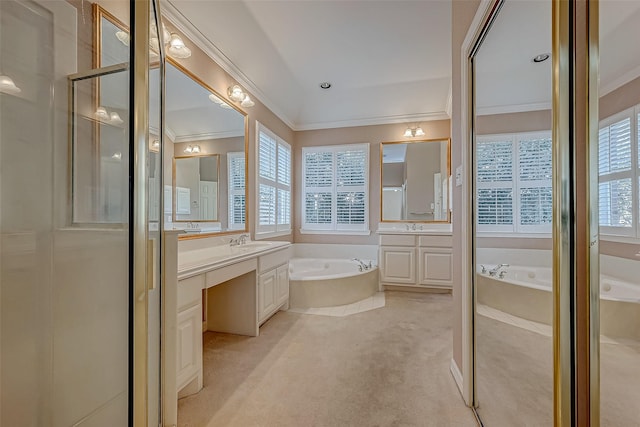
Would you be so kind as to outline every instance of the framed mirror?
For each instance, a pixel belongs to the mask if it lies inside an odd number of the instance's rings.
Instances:
[[[215,155],[189,156],[174,157],[173,164],[173,204],[173,221],[206,222],[218,222],[219,193],[219,161],[220,155]]]
[[[165,133],[167,152],[173,167],[165,167],[165,186],[164,197],[165,215],[171,218],[174,228],[184,229],[191,235],[246,231],[247,169],[247,147],[246,114],[229,103],[219,94],[174,60],[168,59],[166,64]]]
[[[380,196],[381,204],[380,217],[382,222],[419,222],[424,223],[439,222],[450,223],[450,199],[451,184],[450,163],[450,139],[389,142],[382,142],[380,151],[381,185],[381,192]]]

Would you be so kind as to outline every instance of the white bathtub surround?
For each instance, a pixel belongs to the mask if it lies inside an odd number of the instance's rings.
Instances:
[[[291,308],[307,308],[330,307],[349,304],[360,301],[373,295],[378,291],[378,270],[376,264],[371,260],[362,260],[366,268],[356,261],[348,259],[298,258],[292,258],[289,263],[290,293],[289,303]]]
[[[362,259],[373,260],[377,265],[378,255],[378,245],[356,245],[334,244],[315,244],[297,243],[292,245],[293,251],[293,257],[298,258],[327,258],[338,259],[336,258],[347,259],[358,258]]]
[[[500,263],[532,267],[542,267],[551,268],[553,259],[552,256],[552,251],[548,250],[528,249],[514,249],[492,248],[478,248],[476,252],[477,258],[477,264],[489,265],[493,266]]]
[[[497,275],[492,277],[487,273],[482,273],[482,268],[478,263],[476,276],[477,282],[477,301],[479,305],[484,305],[521,318],[548,325],[552,323],[552,283],[551,268],[510,265],[501,269],[507,273],[501,278]],[[640,331],[634,326],[640,323],[640,287],[634,282],[628,282],[601,273],[600,282],[600,329],[602,334],[614,338],[640,340]],[[486,270],[493,268],[494,264],[483,265]]]
[[[329,307],[309,308],[291,308],[287,311],[291,312],[303,314],[328,316],[337,317],[342,317],[360,313],[384,307],[386,302],[384,292],[376,292],[374,295],[359,301],[349,304]]]

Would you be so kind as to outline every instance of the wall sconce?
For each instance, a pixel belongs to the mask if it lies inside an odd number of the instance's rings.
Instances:
[[[150,150],[154,152],[159,152],[160,144],[160,143],[159,139],[155,138],[154,138],[151,143],[151,145]]]
[[[242,107],[249,108],[254,106],[255,104],[250,98],[248,94],[245,93],[239,85],[234,85],[228,88],[228,95],[230,99],[236,102],[240,102]]]
[[[184,149],[184,153],[191,154],[197,154],[201,152],[201,149],[199,145],[189,145]]]
[[[425,134],[423,130],[420,126],[414,127],[416,128],[407,127],[403,135],[405,137],[409,137],[424,136]]]
[[[15,95],[21,92],[21,89],[15,85],[14,81],[8,76],[4,75],[0,75],[0,92],[5,93],[12,95]]]
[[[156,26],[153,22],[150,26],[150,34],[154,35],[157,34],[161,37],[166,50],[169,55],[175,58],[182,59],[189,58],[191,55],[191,50],[187,47],[182,39],[175,33],[170,33],[167,29],[163,22],[162,25],[162,30],[160,35]],[[158,37],[151,36],[149,41],[150,49],[150,55],[157,58],[160,46]],[[126,46],[130,46],[130,33],[120,30],[115,33],[116,38],[123,44]]]
[[[119,125],[123,123],[123,121],[117,112],[113,112],[109,113],[105,107],[100,106],[96,110],[95,115],[99,120],[99,121],[115,125]]]

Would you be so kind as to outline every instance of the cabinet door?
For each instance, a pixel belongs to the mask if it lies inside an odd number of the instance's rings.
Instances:
[[[385,283],[412,284],[416,283],[415,253],[415,248],[409,247],[400,247],[382,246],[380,250],[381,281]]]
[[[177,387],[178,391],[198,373],[202,353],[201,312],[201,305],[197,305],[188,309],[178,313],[177,326]]]
[[[259,308],[259,317],[260,321],[264,320],[268,315],[272,313],[276,306],[277,302],[276,298],[277,286],[277,276],[276,269],[264,273],[259,276],[258,290]]]
[[[277,281],[277,305],[279,306],[285,302],[286,302],[289,297],[289,283],[288,268],[288,264],[286,264],[281,266],[276,269]]]
[[[419,272],[419,283],[422,285],[432,285],[446,287],[451,287],[453,283],[453,272],[452,249],[446,248],[419,248],[420,255]]]

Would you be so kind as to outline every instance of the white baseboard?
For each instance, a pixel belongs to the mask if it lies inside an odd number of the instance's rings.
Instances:
[[[463,386],[463,377],[454,359],[452,357],[450,365],[450,371],[458,388],[461,395],[464,399]]]

